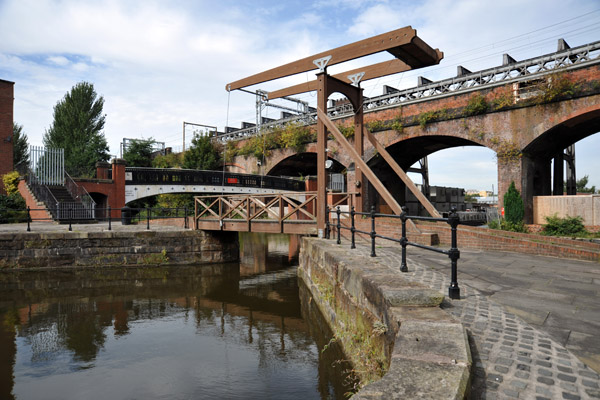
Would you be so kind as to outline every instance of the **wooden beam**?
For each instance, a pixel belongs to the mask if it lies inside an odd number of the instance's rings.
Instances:
[[[351,83],[350,79],[347,76],[362,72],[366,72],[362,79],[364,81],[411,70],[411,66],[400,60],[395,59],[360,68],[333,75],[333,77],[347,83]],[[307,82],[270,92],[266,95],[269,100],[307,92],[317,90],[317,80],[313,80]]]
[[[328,130],[332,133],[336,140],[351,157],[357,166],[361,169],[363,173],[390,207],[396,215],[400,215],[402,211],[401,207],[383,184],[372,171],[342,134],[336,126],[321,108],[317,108],[317,115],[319,120],[323,121]]]
[[[441,218],[440,214],[421,191],[416,186],[403,170],[396,162],[383,145],[380,144],[375,137],[369,130],[365,128],[364,132],[368,139],[377,151],[400,178],[419,201],[422,204],[432,217]]]
[[[250,76],[226,85],[226,90],[230,91],[260,83],[317,69],[313,61],[320,58],[331,56],[331,58],[327,65],[330,66],[354,59],[403,46],[411,43],[416,36],[416,31],[409,26],[402,28],[326,51]],[[420,50],[415,45],[415,50]]]

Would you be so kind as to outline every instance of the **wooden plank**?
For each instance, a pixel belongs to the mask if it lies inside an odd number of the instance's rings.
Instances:
[[[317,107],[317,115],[319,120],[323,121],[329,131],[334,135],[335,139],[351,157],[352,159],[386,202],[392,209],[395,214],[400,215],[402,211],[400,206],[387,189],[358,154],[352,146],[341,133],[337,127],[321,109]]]
[[[402,28],[323,52],[250,76],[226,85],[226,90],[229,91],[284,77],[317,69],[313,61],[331,55],[331,59],[327,65],[330,66],[361,57],[392,49],[404,45],[409,44],[416,36],[416,31],[409,26]]]
[[[400,60],[395,59],[359,68],[333,75],[332,76],[347,83],[352,83],[347,76],[362,72],[366,72],[362,79],[364,81],[411,70],[411,66]],[[301,93],[317,90],[318,80],[313,80],[307,82],[270,92],[266,95],[268,99],[274,99]]]
[[[423,194],[416,186],[403,170],[396,162],[383,145],[380,144],[375,137],[369,130],[365,128],[364,132],[368,139],[377,151],[400,178],[419,201],[426,209],[432,217],[441,218],[441,215]]]

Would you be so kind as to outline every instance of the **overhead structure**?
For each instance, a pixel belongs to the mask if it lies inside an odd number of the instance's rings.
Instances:
[[[356,166],[355,175],[356,187],[361,200],[357,202],[357,211],[362,211],[365,185],[363,174],[367,175],[370,182],[395,213],[400,214],[401,208],[387,189],[364,162],[363,92],[359,85],[363,81],[436,64],[443,58],[443,53],[431,47],[417,36],[416,30],[409,26],[313,55],[227,84],[225,89],[230,91],[285,77],[318,69],[316,80],[274,91],[267,94],[268,99],[272,99],[317,90],[317,179],[318,183],[317,200],[317,227],[319,236],[323,235],[326,218],[326,172],[325,163],[327,159],[326,151],[328,130],[332,132],[338,142],[349,151]],[[333,92],[338,92],[346,96],[354,108],[354,147],[347,141],[327,115],[327,99]],[[331,76],[327,74],[327,67],[381,52],[387,52],[393,55],[396,59],[362,67]],[[428,201],[418,190],[414,184],[408,184],[409,189],[420,199],[431,213],[438,214]],[[408,179],[402,170],[395,162],[394,169],[404,182]],[[375,148],[383,148],[372,135],[367,135]]]

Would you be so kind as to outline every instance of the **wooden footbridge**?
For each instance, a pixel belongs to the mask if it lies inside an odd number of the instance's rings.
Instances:
[[[208,195],[195,197],[195,212],[194,225],[195,229],[247,232],[280,233],[292,234],[317,235],[317,192],[289,192],[258,195]],[[331,196],[330,207],[334,208],[339,207],[347,211],[354,205],[354,193],[337,193]]]

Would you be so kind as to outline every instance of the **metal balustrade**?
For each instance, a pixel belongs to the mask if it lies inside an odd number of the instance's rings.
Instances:
[[[451,282],[448,290],[448,294],[451,299],[460,299],[460,290],[457,279],[457,261],[460,257],[460,252],[457,246],[457,227],[460,223],[460,219],[454,207],[447,218],[440,218],[413,216],[407,214],[407,207],[402,207],[402,213],[399,215],[395,215],[376,213],[373,206],[370,212],[355,212],[354,207],[351,207],[350,211],[342,211],[338,205],[335,209],[328,208],[327,212],[326,229],[326,238],[330,239],[332,227],[336,228],[337,244],[341,244],[341,230],[349,230],[351,234],[351,249],[356,248],[355,239],[356,233],[363,234],[370,237],[371,247],[371,257],[376,257],[376,238],[392,241],[400,244],[402,248],[401,268],[401,272],[408,272],[408,268],[406,258],[406,250],[407,246],[412,246],[431,251],[447,255],[451,261]],[[447,250],[408,241],[406,229],[406,220],[416,220],[436,222],[447,222],[451,227],[451,248]],[[376,219],[382,217],[402,220],[400,239],[394,238],[376,233]],[[355,215],[370,217],[371,223],[371,230],[367,231],[356,229],[355,222]],[[350,218],[350,226],[345,226],[342,222],[342,215],[347,215],[346,219]],[[330,221],[330,214],[336,215],[336,223],[332,224]]]

